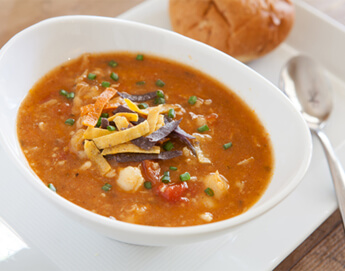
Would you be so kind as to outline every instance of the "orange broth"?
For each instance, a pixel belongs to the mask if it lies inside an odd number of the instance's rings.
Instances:
[[[36,83],[20,106],[17,122],[17,129],[20,145],[31,167],[45,184],[56,189],[56,193],[70,201],[90,211],[114,219],[138,224],[160,226],[186,226],[203,224],[227,219],[245,212],[262,196],[270,181],[274,167],[273,153],[269,136],[253,110],[248,107],[239,97],[223,85],[204,74],[194,69],[169,60],[147,55],[141,60],[137,60],[136,55],[125,53],[106,53],[102,54],[85,54],[54,69]],[[200,150],[201,156],[196,156],[186,144],[168,135],[164,142],[158,142],[162,152],[167,151],[162,147],[169,139],[173,144],[173,151],[178,150],[182,151],[182,155],[168,160],[147,160],[143,162],[119,162],[107,156],[106,160],[112,168],[111,174],[102,174],[97,164],[84,153],[84,137],[75,137],[77,133],[82,135],[86,128],[82,123],[79,107],[95,103],[96,99],[107,88],[101,85],[103,81],[108,81],[117,91],[132,94],[142,94],[159,90],[163,90],[166,106],[175,105],[176,120],[181,119],[180,127],[186,132],[195,136],[190,142]],[[136,168],[140,176],[133,180],[125,178],[119,181],[121,171],[126,167]],[[128,191],[119,184],[137,181],[139,186]],[[181,181],[180,175],[188,172],[191,177],[186,181]],[[126,104],[117,94],[113,98],[118,104]],[[197,129],[205,124],[209,127],[208,131],[201,132]],[[68,93],[74,93],[74,97],[61,95],[61,88]],[[197,96],[196,104],[189,104],[190,96]],[[170,173],[168,181],[162,182],[165,171]],[[119,76],[117,82],[109,76],[113,72]],[[154,100],[145,101],[151,108],[155,107]],[[113,59],[118,64],[114,68],[108,63]],[[75,122],[70,126],[64,122],[72,118]],[[96,79],[88,79],[89,73],[96,74]],[[102,110],[111,116],[114,109]],[[156,169],[156,175],[148,174]],[[165,84],[157,83],[158,78]]]

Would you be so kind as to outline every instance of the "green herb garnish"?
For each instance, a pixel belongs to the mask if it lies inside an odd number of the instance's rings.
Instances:
[[[175,110],[172,108],[170,109],[169,109],[168,113],[168,117],[171,118],[175,118],[176,116]]]
[[[67,125],[72,126],[75,122],[75,120],[71,118],[70,118],[66,120],[65,123]]]
[[[156,86],[161,87],[165,86],[165,83],[160,79],[159,79],[155,82]]]
[[[107,128],[108,131],[115,131],[116,129],[116,127],[111,125],[108,125]]]
[[[197,97],[195,96],[191,96],[188,101],[189,104],[194,105],[196,103],[197,99]]]
[[[102,87],[110,87],[111,83],[110,85],[110,82],[104,81],[101,83]]]
[[[107,183],[106,182],[102,188],[102,190],[106,191],[107,193],[110,189],[111,191],[112,185],[108,183]]]
[[[170,178],[170,172],[169,171],[165,171],[161,180],[162,180],[162,182],[167,184],[168,183],[171,181]]]
[[[184,173],[180,175],[180,180],[182,181],[186,181],[190,180],[190,174],[187,172]]]
[[[149,181],[145,181],[144,183],[144,187],[147,189],[151,189],[152,187],[152,183]]]
[[[145,109],[149,107],[150,106],[146,103],[141,103],[139,104],[138,105],[139,109]]]
[[[223,145],[224,150],[225,150],[231,147],[232,146],[232,142],[230,142]]]
[[[145,81],[140,81],[136,82],[136,85],[140,86],[145,84]]]
[[[59,93],[61,93],[59,94],[66,97],[68,94],[68,92],[66,90],[62,89],[61,89]]]
[[[196,129],[200,132],[204,132],[209,131],[209,129],[208,124],[207,126],[206,124]]]
[[[144,55],[140,54],[139,53],[136,57],[136,60],[141,61],[145,60],[144,59]]]
[[[113,60],[112,60],[108,62],[108,64],[110,67],[114,67],[118,66],[118,63]]]
[[[88,79],[92,80],[96,79],[97,75],[93,73],[89,73],[88,75]]]
[[[118,81],[119,77],[118,74],[117,74],[113,72],[110,74],[110,78],[114,80],[114,81]]]
[[[176,167],[170,166],[169,169],[175,171],[177,171],[178,168]]]
[[[57,191],[55,187],[52,183],[49,183],[48,186],[48,188],[52,190],[54,192],[56,192]]]
[[[204,190],[204,191],[207,195],[212,197],[213,195],[214,197],[214,191],[210,188],[209,187]]]
[[[172,143],[170,140],[166,142],[163,146],[164,150],[169,151],[171,151],[174,147],[173,143]]]

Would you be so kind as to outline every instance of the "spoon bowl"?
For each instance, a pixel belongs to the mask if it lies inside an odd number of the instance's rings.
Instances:
[[[298,110],[301,112],[311,129],[316,129],[323,128],[331,112],[333,107],[332,94],[329,82],[324,75],[324,69],[308,56],[300,55],[290,59],[282,69],[280,79],[280,87],[290,99]]]
[[[307,56],[301,55],[290,59],[282,69],[279,82],[279,86],[290,99],[295,106],[301,113],[306,121],[310,129],[319,139],[325,152],[329,165],[342,218],[344,226],[345,218],[345,174],[342,166],[338,159],[328,138],[322,130],[332,111],[333,105],[331,88],[325,75],[325,72],[320,65],[316,63],[313,59]]]

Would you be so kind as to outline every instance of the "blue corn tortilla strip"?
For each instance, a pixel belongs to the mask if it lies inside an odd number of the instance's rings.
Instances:
[[[124,153],[106,156],[107,159],[113,159],[117,162],[119,163],[128,162],[140,162],[146,160],[166,160],[174,158],[182,155],[182,151],[165,151],[167,152],[162,152],[159,154],[153,154],[133,153]]]
[[[178,134],[182,137],[182,136],[188,139],[195,139],[195,137],[189,134],[182,129],[178,126],[177,126],[174,131],[174,132]],[[166,116],[164,116],[164,122],[167,123],[174,121],[170,118]]]
[[[179,139],[179,140],[187,145],[191,150],[194,155],[197,156],[197,154],[194,146],[188,139],[188,138],[183,135],[180,134],[175,132],[174,130],[170,135],[170,137]]]
[[[163,139],[167,136],[178,127],[178,126],[182,119],[179,120],[173,121],[172,121],[163,126],[156,131],[145,137],[140,137],[131,141],[132,143],[141,148],[145,150],[149,150],[159,141]]]
[[[125,92],[117,92],[119,96],[125,99],[126,98],[134,102],[143,102],[154,99],[157,95],[156,90],[155,92],[151,92],[139,95],[132,95]]]

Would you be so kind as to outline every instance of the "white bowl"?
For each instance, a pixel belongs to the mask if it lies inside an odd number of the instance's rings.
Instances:
[[[286,97],[271,83],[245,65],[225,54],[208,46],[175,33],[146,25],[117,19],[88,16],[67,16],[45,20],[24,30],[12,38],[0,51],[0,117],[2,121],[1,142],[27,180],[48,200],[52,201],[60,209],[86,226],[90,227],[102,234],[123,242],[144,245],[175,245],[200,241],[226,233],[229,229],[248,221],[264,213],[285,198],[299,184],[307,169],[311,158],[312,146],[310,133],[301,116]],[[270,134],[274,150],[275,164],[274,175],[268,188],[261,199],[245,213],[230,219],[205,225],[186,227],[157,227],[137,225],[113,220],[88,211],[68,201],[48,189],[30,168],[19,146],[16,130],[16,116],[21,102],[35,82],[54,67],[85,52],[107,52],[110,51],[128,51],[156,55],[183,63],[203,71],[226,85],[242,98],[255,111]]]

